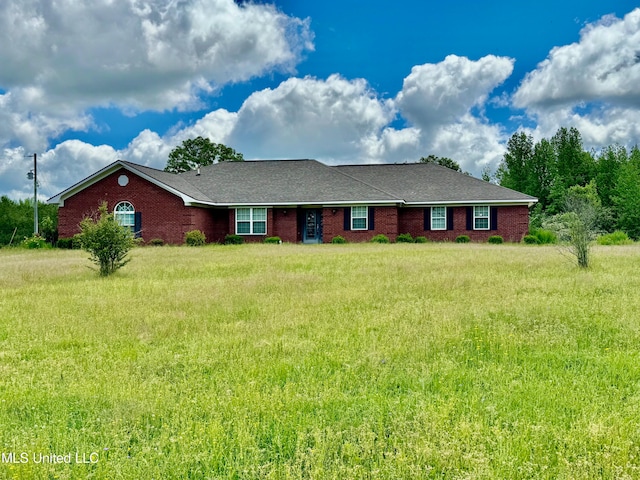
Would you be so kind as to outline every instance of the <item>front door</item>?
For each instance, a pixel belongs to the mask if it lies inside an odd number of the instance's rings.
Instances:
[[[303,243],[322,243],[322,209],[305,209],[304,212],[303,239]]]

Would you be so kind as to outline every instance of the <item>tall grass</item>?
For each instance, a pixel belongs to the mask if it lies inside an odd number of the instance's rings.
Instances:
[[[568,265],[554,247],[500,246],[465,244],[353,245],[238,245],[193,249],[173,247],[134,249],[131,263],[108,279],[98,277],[81,251],[0,250],[0,440],[3,452],[28,453],[29,463],[0,463],[0,478],[523,478],[640,478],[640,278],[637,273],[639,246],[594,247],[593,267],[587,272]],[[35,464],[33,454],[68,454],[97,453],[98,463]]]

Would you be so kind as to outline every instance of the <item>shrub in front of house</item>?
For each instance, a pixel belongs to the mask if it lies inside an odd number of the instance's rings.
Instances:
[[[127,258],[128,251],[134,246],[133,236],[130,230],[117,222],[113,213],[109,213],[107,209],[107,203],[103,202],[99,208],[97,217],[85,217],[80,224],[81,233],[74,237],[74,241],[77,239],[84,250],[90,253],[90,258],[99,268],[100,276],[108,276],[128,263],[131,259]]]
[[[414,243],[428,243],[428,241],[426,237],[424,236],[418,236],[414,239]]]
[[[35,234],[30,237],[25,238],[22,244],[23,247],[29,249],[36,249],[49,248],[50,246],[42,236]]]
[[[402,234],[399,234],[396,239],[397,244],[398,243],[415,243],[414,239],[413,238],[410,233],[406,233]]]
[[[148,245],[153,246],[163,246],[164,244],[164,240],[160,238],[152,238],[148,243]]]
[[[469,243],[470,241],[470,237],[467,235],[459,235],[455,240],[456,243]]]
[[[274,237],[268,237],[264,239],[264,243],[267,244],[281,244],[282,242],[281,238],[277,236],[272,236]]]
[[[493,244],[501,244],[503,243],[503,239],[501,236],[497,235],[493,235],[488,238],[488,243]]]
[[[347,241],[343,236],[339,235],[332,237],[331,242],[333,244],[346,244],[347,242]]]
[[[381,243],[386,244],[390,243],[390,241],[388,237],[386,235],[382,234],[377,234],[379,235],[375,235],[371,240],[371,242],[376,243]]]
[[[541,229],[534,229],[529,233],[534,236],[538,239],[538,244],[556,244],[558,240],[556,234],[550,230],[539,228]]]
[[[226,245],[239,245],[244,243],[244,239],[242,236],[233,234],[229,234],[225,236],[224,243]]]
[[[73,247],[73,238],[59,238],[56,243],[56,247],[60,249],[72,249]]]
[[[624,231],[615,231],[608,234],[602,235],[597,238],[597,243],[600,245],[623,245],[632,244],[633,242]]]
[[[523,243],[531,245],[540,243],[537,237],[529,234],[523,237]]]
[[[189,246],[202,246],[206,244],[206,238],[204,233],[199,230],[192,230],[185,233],[185,244]]]

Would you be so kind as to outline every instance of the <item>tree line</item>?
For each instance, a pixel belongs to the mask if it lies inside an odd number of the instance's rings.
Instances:
[[[15,245],[22,242],[26,238],[31,237],[34,233],[34,216],[33,199],[15,201],[3,195],[0,199],[0,245]],[[47,242],[53,243],[56,242],[58,209],[57,205],[51,205],[38,201],[39,230],[40,234]]]
[[[509,139],[506,152],[495,176],[500,185],[537,197],[539,201],[532,214],[532,224],[539,227],[544,220],[567,211],[569,204],[579,195],[598,209],[598,228],[604,232],[619,230],[626,232],[628,236],[636,240],[640,239],[640,150],[637,145],[629,150],[621,145],[612,145],[604,148],[599,152],[585,151],[580,132],[575,128],[561,127],[551,139],[544,138],[534,144],[532,136],[523,132],[517,132]]]

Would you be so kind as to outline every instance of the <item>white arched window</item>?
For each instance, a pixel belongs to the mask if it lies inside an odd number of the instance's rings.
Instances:
[[[119,224],[128,228],[133,232],[135,228],[135,210],[133,206],[130,202],[121,202],[116,205],[114,211],[114,215],[116,220]]]

